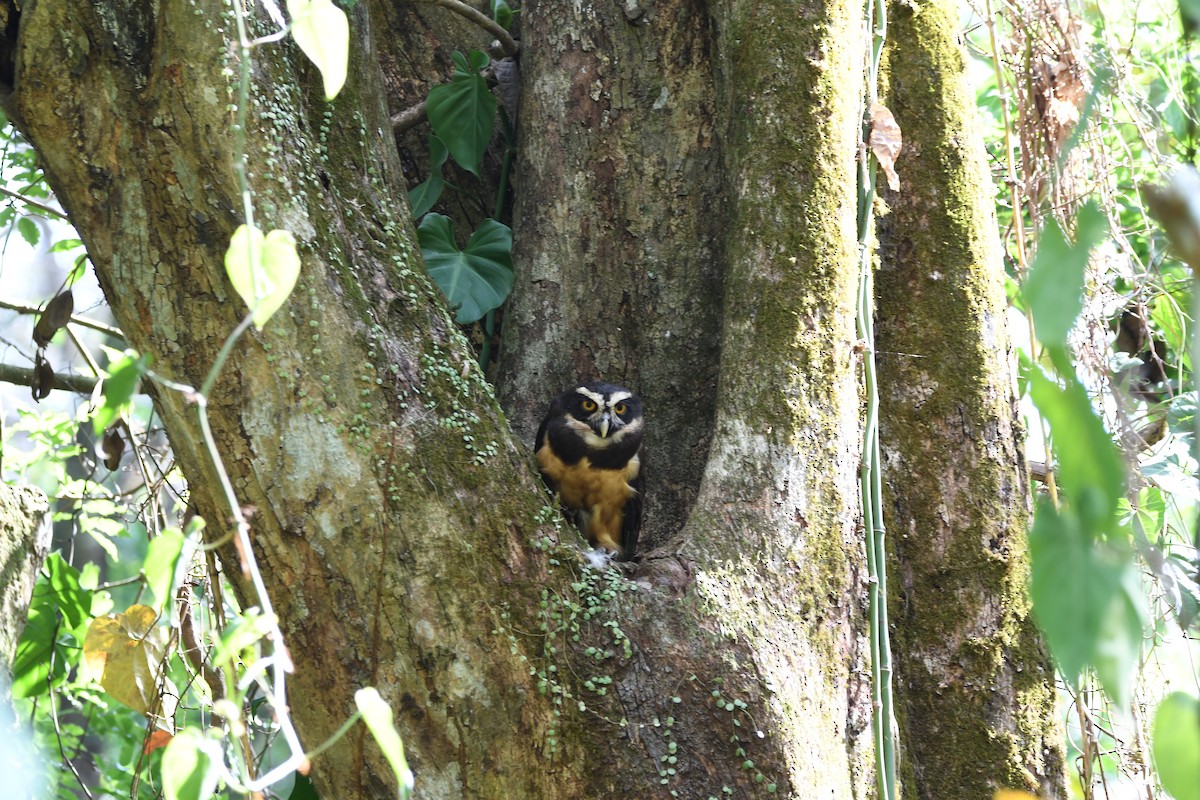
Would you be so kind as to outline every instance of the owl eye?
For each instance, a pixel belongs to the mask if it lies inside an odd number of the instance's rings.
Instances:
[[[584,411],[590,412],[594,412],[597,408],[597,404],[593,401],[589,399],[584,399],[582,402],[582,407]]]
[[[621,402],[616,404],[613,408],[614,412],[619,415],[624,415],[628,409],[625,403]]]

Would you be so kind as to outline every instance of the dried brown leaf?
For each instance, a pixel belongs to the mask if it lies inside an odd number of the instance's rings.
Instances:
[[[898,191],[901,186],[895,165],[902,148],[902,138],[901,131],[891,111],[886,106],[875,102],[870,109],[870,125],[869,146],[885,174],[888,186],[893,191]]]

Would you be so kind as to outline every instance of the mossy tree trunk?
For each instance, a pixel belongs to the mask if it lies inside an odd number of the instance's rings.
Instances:
[[[880,266],[876,283],[882,438],[887,489],[896,703],[901,725],[905,794],[918,798],[983,797],[1000,787],[1024,789],[1048,798],[1065,797],[1063,749],[1054,714],[1053,671],[1032,621],[1027,596],[1026,528],[1028,487],[1021,450],[1006,325],[1002,259],[994,216],[994,197],[975,118],[974,95],[965,72],[965,57],[956,39],[957,5],[946,0],[894,5],[886,54],[887,102],[904,134],[904,151],[899,162],[901,191],[883,193],[888,210],[879,222]]]
[[[267,328],[240,341],[210,400],[215,436],[241,502],[254,507],[253,540],[295,661],[292,710],[307,745],[316,746],[350,714],[354,689],[374,684],[395,707],[422,797],[822,796],[867,797],[870,785],[863,562],[857,507],[859,420],[854,332],[854,160],[864,40],[858,6],[837,0],[625,3],[529,2],[522,7],[524,93],[515,221],[518,287],[507,319],[501,395],[519,433],[527,435],[552,394],[583,376],[627,382],[648,400],[651,549],[630,580],[581,568],[574,534],[557,530],[527,458],[422,271],[406,209],[403,164],[387,119],[431,81],[428,64],[447,47],[480,47],[443,11],[406,3],[356,4],[350,85],[331,107],[321,100],[317,75],[291,43],[257,47],[247,143],[261,228],[287,228],[298,238],[305,267],[295,295]],[[222,271],[223,252],[241,216],[230,105],[239,65],[227,9],[174,0],[61,4],[40,0],[6,7],[16,47],[6,107],[40,152],[50,179],[84,240],[120,325],[162,375],[197,385],[244,311]],[[187,397],[161,391],[161,410],[197,507],[219,538],[229,522]],[[314,762],[316,785],[329,798],[385,797],[391,773],[360,728]],[[1014,685],[994,701],[1025,714]],[[234,553],[225,552],[228,577],[243,582]],[[1024,513],[1018,491],[1008,513]]]

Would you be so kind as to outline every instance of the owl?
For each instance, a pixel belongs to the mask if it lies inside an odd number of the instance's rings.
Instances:
[[[643,414],[641,400],[627,388],[603,382],[590,382],[567,390],[553,400],[536,436],[535,453],[540,470],[547,484],[558,496],[564,506],[575,511],[580,528],[591,545],[613,554],[620,560],[630,560],[635,553],[642,512],[642,478],[639,451],[643,436]]]

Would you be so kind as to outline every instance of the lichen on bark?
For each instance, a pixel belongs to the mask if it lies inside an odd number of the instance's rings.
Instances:
[[[1047,797],[1064,797],[1062,752],[1054,716],[1053,673],[1029,613],[1025,535],[1028,520],[1027,493],[1004,316],[1003,270],[991,190],[962,50],[955,39],[957,19],[954,3],[938,0],[915,7],[893,3],[884,66],[886,86],[881,93],[903,131],[899,192],[882,192],[888,211],[879,221],[880,259],[876,288],[881,430],[886,479],[885,514],[889,525],[895,691],[901,734],[905,791],[922,798],[986,794],[999,787],[1026,789]]]

